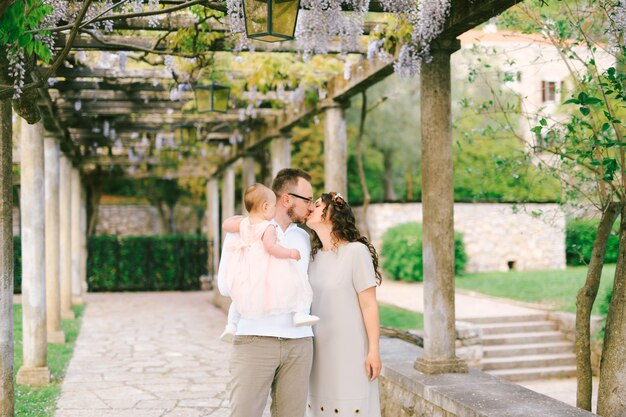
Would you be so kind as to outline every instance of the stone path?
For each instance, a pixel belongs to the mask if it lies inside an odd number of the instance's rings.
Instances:
[[[88,294],[88,303],[76,347],[63,384],[56,417],[226,417],[229,413],[227,389],[229,346],[218,339],[225,322],[225,314],[210,304],[210,292],[137,293]]]
[[[167,292],[153,293],[87,294],[88,304],[74,354],[67,371],[55,417],[227,417],[229,413],[227,385],[230,346],[218,340],[226,319],[224,313],[210,304],[211,292]],[[459,318],[495,315],[527,313],[533,309],[482,296],[457,293],[456,307]],[[386,281],[377,293],[380,301],[421,312],[421,285]],[[521,385],[571,404],[575,404],[575,379],[532,381]],[[267,409],[264,417],[270,416]]]
[[[525,315],[545,313],[545,311],[534,308],[530,308],[522,303],[517,303],[511,300],[505,300],[488,297],[482,294],[474,293],[467,291],[461,291],[457,290],[455,294],[455,314],[457,319],[485,317],[493,317]],[[423,285],[420,283],[410,283],[385,279],[382,284],[377,290],[377,296],[379,301],[385,303],[394,305],[409,310],[423,312]]]

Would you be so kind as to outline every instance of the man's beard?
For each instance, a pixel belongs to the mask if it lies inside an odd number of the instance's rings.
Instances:
[[[295,208],[294,210],[295,205],[293,205],[287,209],[287,214],[290,220],[294,223],[303,223],[307,220],[305,216],[298,216],[295,212]]]

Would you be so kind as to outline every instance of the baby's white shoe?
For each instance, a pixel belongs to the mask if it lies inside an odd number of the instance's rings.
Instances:
[[[294,313],[293,318],[293,322],[294,326],[309,326],[315,324],[320,320],[319,317],[312,315],[301,313]]]
[[[230,344],[232,343],[237,330],[235,325],[231,324],[227,324],[223,332],[220,336],[219,338],[223,341]]]

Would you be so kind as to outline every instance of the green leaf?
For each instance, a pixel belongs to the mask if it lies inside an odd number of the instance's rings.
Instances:
[[[586,116],[587,115],[590,113],[590,109],[586,107],[580,107],[579,110],[582,114]]]
[[[603,102],[601,101],[603,100],[594,97],[590,97],[586,99],[586,103],[584,104],[595,104]]]

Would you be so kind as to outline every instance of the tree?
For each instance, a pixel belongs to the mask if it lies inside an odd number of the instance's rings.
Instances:
[[[393,201],[398,200],[399,189],[405,195],[407,172],[411,178],[419,169],[420,127],[419,106],[419,85],[416,79],[401,79],[395,75],[391,76],[367,90],[366,117],[363,130],[364,160],[364,171],[370,170],[366,176],[375,180],[368,182],[368,188],[372,189],[372,200],[377,201]],[[361,120],[362,96],[356,96],[346,116],[349,126],[350,138],[357,137]],[[382,172],[376,173],[377,164],[382,164]],[[382,195],[377,194],[380,188]],[[372,184],[376,180],[380,184]]]
[[[558,8],[538,10],[522,5],[504,16],[500,21],[510,27],[522,28],[526,31],[543,35],[544,39],[551,43],[570,72],[570,89],[560,92],[564,96],[562,107],[551,114],[541,108],[534,112],[522,113],[525,118],[539,121],[531,130],[542,143],[543,153],[557,158],[538,158],[538,163],[561,180],[564,187],[564,197],[571,202],[587,201],[595,205],[601,216],[585,283],[577,295],[576,349],[578,370],[577,406],[591,410],[590,315],[598,290],[608,236],[617,217],[621,217],[618,234],[620,239],[613,293],[608,313],[600,371],[600,382],[597,413],[605,417],[622,416],[626,405],[626,364],[623,359],[626,355],[626,209],[626,146],[623,122],[626,114],[624,30],[626,26],[626,5],[621,1],[585,1],[569,0],[561,2]],[[493,94],[495,107],[505,115],[518,112],[497,103],[497,94]]]

